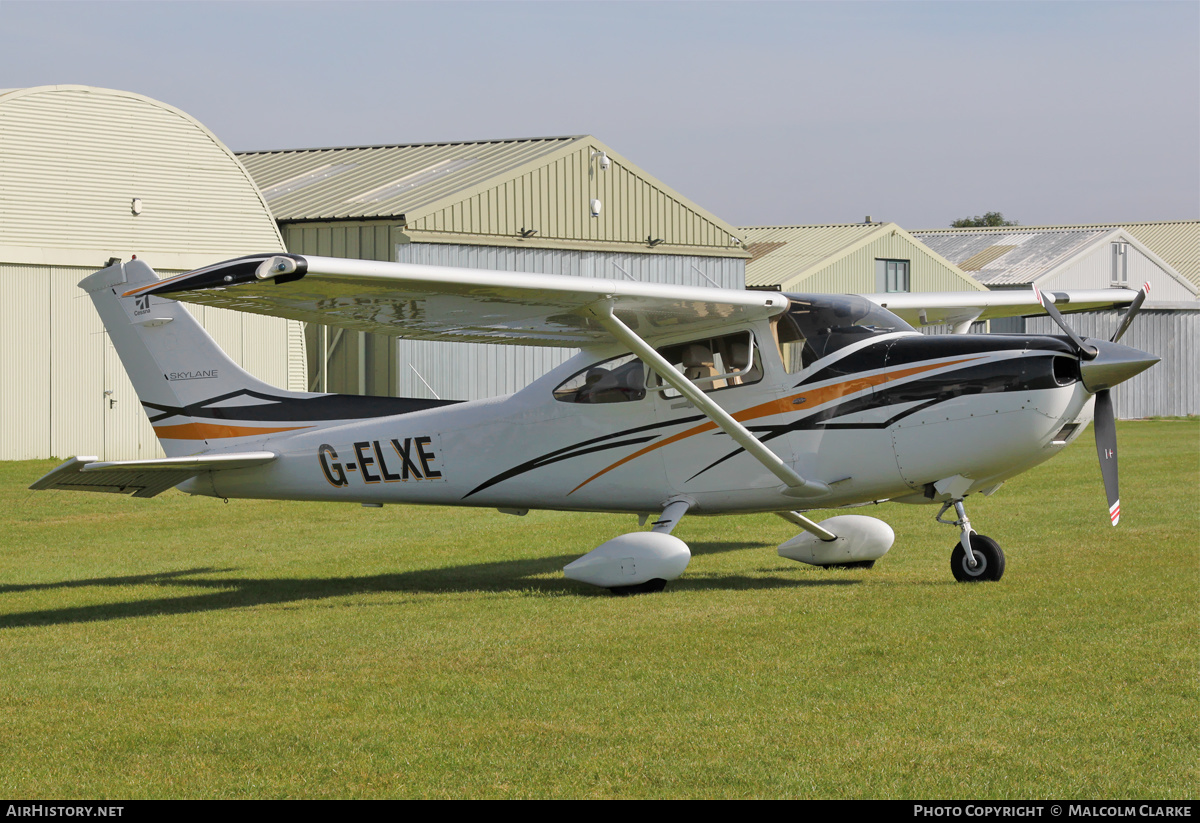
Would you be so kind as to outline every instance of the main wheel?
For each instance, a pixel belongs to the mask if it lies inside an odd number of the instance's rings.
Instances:
[[[973,569],[968,565],[966,554],[960,542],[956,544],[951,556],[951,569],[956,580],[962,582],[999,581],[1005,571],[1005,556],[999,545],[991,538],[978,534],[972,533],[970,539],[972,551],[978,563]]]
[[[654,578],[643,583],[635,585],[613,587],[609,587],[610,592],[616,596],[624,596],[647,593],[654,593],[663,591],[667,583],[666,579]]]

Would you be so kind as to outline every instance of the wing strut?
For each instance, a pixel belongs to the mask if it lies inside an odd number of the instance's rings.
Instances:
[[[670,386],[678,391],[699,409],[715,424],[787,486],[784,494],[791,497],[812,498],[824,496],[830,493],[829,487],[820,481],[806,480],[785,464],[783,460],[769,449],[746,428],[713,401],[615,315],[610,301],[601,301],[587,309],[607,331],[631,350]]]

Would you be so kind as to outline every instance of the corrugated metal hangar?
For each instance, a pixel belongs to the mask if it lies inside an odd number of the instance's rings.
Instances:
[[[911,231],[912,235],[921,239],[938,235],[949,236],[961,234],[992,238],[1029,231],[1048,232],[1077,232],[1121,230],[1141,244],[1156,258],[1200,289],[1200,220],[1174,220],[1172,221],[1122,222],[1095,224],[1064,224],[1033,226],[920,229]]]
[[[1200,221],[1067,226],[940,229],[915,231],[912,235],[991,289],[1028,289],[1034,285],[1045,291],[1118,287],[1139,288],[1143,282],[1151,283],[1150,299],[1121,342],[1161,356],[1161,362],[1114,391],[1116,414],[1122,418],[1200,414],[1200,304],[1195,283],[1175,267],[1182,266],[1200,277]],[[1118,311],[1070,315],[1067,320],[1080,335],[1108,339],[1119,324]],[[1047,316],[992,321],[992,331],[1057,334],[1061,331]],[[1175,261],[1173,266],[1163,255]]]
[[[927,247],[895,223],[874,222],[868,217],[865,223],[770,227],[744,227],[739,229],[751,255],[746,272],[747,287],[792,292],[832,293],[874,293],[940,291],[987,291],[983,286]],[[937,334],[950,332],[946,326],[933,324],[920,328],[924,333]],[[986,323],[974,323],[969,328],[974,334],[988,331]]]
[[[1110,287],[1138,287],[1144,282],[1152,283],[1151,300],[1157,302],[1196,301],[1198,287],[1122,227],[1006,227],[1005,231],[963,228],[915,231],[912,235],[990,289],[1038,287],[1044,289],[1089,289]]]
[[[839,293],[864,293],[980,290],[984,287],[894,223],[865,222],[860,224],[848,224],[770,227],[745,227],[738,229],[751,255],[746,270],[746,287],[796,292]]]
[[[545,138],[240,153],[239,157],[256,180],[281,227],[289,250],[299,253],[700,286],[743,287],[747,254],[733,227],[694,204],[589,135]],[[474,400],[515,391],[574,353],[569,350],[420,342],[314,327],[309,329],[310,364],[309,385],[314,390]]]
[[[75,284],[114,257],[127,260],[136,254],[162,273],[181,272],[247,253],[284,248],[280,233],[257,189],[233,154],[209,130],[180,110],[138,94],[81,86],[47,86],[0,91],[0,327],[5,355],[0,362],[0,379],[7,388],[0,400],[0,459],[25,459],[93,453],[107,460],[161,456],[156,438],[90,302]],[[275,385],[304,388],[303,335],[299,323],[204,308],[194,313],[230,355],[259,378]]]
[[[75,283],[111,259],[138,256],[166,275],[240,255],[286,248],[299,253],[685,285],[818,292],[951,291],[1002,287],[1093,288],[1151,280],[1152,301],[1125,341],[1165,357],[1116,396],[1119,415],[1200,414],[1200,302],[1200,221],[908,232],[893,223],[735,228],[683,197],[590,135],[543,138],[231,153],[212,133],[180,110],[138,94],[79,86],[0,90],[0,323],[6,352],[0,375],[11,388],[0,402],[0,460],[96,453],[109,460],[159,455],[154,435],[94,311]],[[263,380],[290,389],[472,400],[514,391],[570,356],[567,350],[410,341],[190,306],[229,355]],[[1075,316],[1079,332],[1106,337],[1115,315]],[[1022,321],[1029,331],[1057,332],[1043,317]]]
[[[240,155],[277,216],[290,251],[444,265],[686,284],[836,293],[984,290],[995,285],[972,276],[937,245],[892,223],[733,228],[637,168],[590,135],[552,138],[256,152]],[[398,340],[316,327],[309,329],[309,389],[452,399],[476,399],[515,391],[564,359],[569,352]],[[1160,263],[1162,286],[1141,333],[1149,350],[1167,349],[1164,365],[1139,377],[1155,388],[1137,392],[1117,407],[1123,416],[1200,413],[1192,343],[1176,339],[1193,327],[1185,303],[1196,294],[1148,245],[1179,263],[1190,257],[1185,234],[1196,231],[1196,221],[1129,224],[1123,236],[1132,251],[1127,275],[1141,283],[1141,257]],[[1075,277],[1058,287],[1104,287],[1095,276]],[[1175,313],[1166,325],[1149,318],[1173,306]],[[1029,328],[1055,333],[1035,318]],[[986,331],[986,324],[973,324],[971,331]]]

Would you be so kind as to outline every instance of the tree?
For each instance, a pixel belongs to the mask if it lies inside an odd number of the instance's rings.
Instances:
[[[1019,222],[1006,220],[1001,212],[996,211],[992,212],[988,212],[981,216],[969,217],[955,220],[951,223],[951,227],[959,228],[974,227],[1015,226],[1019,225]]]

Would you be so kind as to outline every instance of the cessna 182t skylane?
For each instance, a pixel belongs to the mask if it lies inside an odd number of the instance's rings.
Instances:
[[[697,288],[268,253],[233,260],[162,280],[142,261],[115,263],[83,280],[168,457],[114,462],[74,457],[33,484],[32,488],[123,492],[146,498],[176,486],[186,493],[221,497],[481,506],[521,515],[530,509],[623,512],[658,517],[651,529],[615,537],[564,568],[567,577],[623,593],[658,590],[687,567],[691,551],[670,532],[685,514],[775,512],[804,530],[777,549],[782,556],[817,565],[870,564],[889,550],[895,535],[877,518],[843,514],[815,524],[801,512],[889,501],[941,504],[937,520],[960,529],[950,562],[959,581],[998,580],[1005,558],[996,542],[975,532],[963,506],[968,494],[991,494],[1003,481],[1059,453],[1093,417],[1113,525],[1119,514],[1111,387],[1158,362],[1156,357],[1116,343],[1147,294],[1120,289],[1053,294],[1002,292],[836,296]],[[177,300],[413,338],[575,347],[583,351],[513,395],[472,402],[281,392],[233,364]],[[1039,304],[1063,327],[1066,336],[919,334],[900,315],[965,331],[973,319],[1035,313]],[[1130,306],[1111,342],[1078,338],[1055,306],[1076,310]]]

